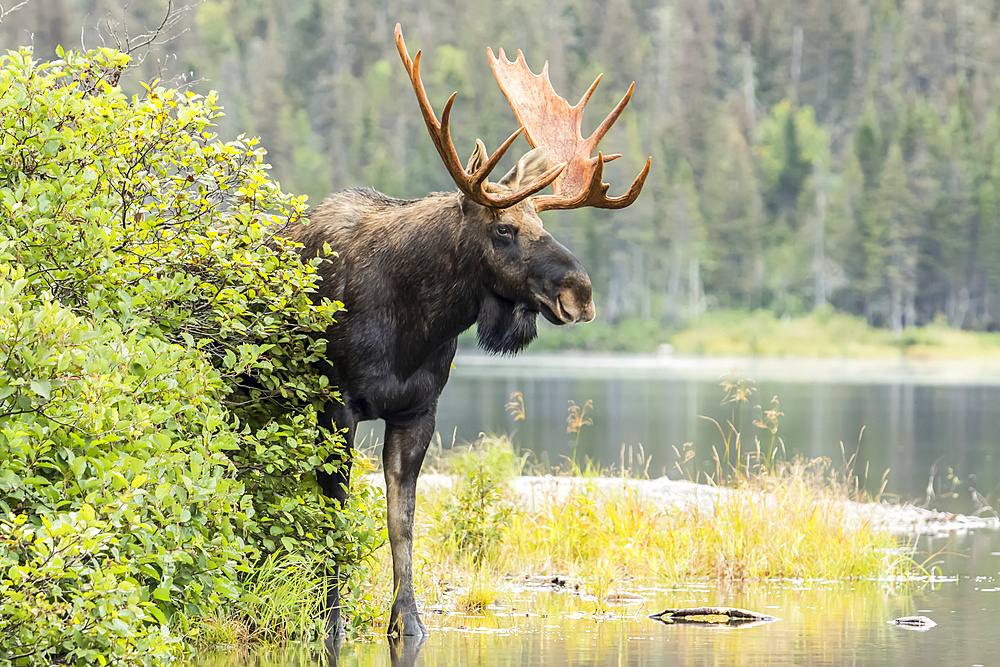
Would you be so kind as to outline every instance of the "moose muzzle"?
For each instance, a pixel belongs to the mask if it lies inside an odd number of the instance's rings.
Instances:
[[[550,292],[546,290],[536,290],[535,295],[539,304],[539,310],[546,319],[553,324],[558,325],[593,321],[595,314],[595,308],[593,300],[591,283],[588,275],[582,271],[574,271],[565,274],[558,283],[558,287]]]

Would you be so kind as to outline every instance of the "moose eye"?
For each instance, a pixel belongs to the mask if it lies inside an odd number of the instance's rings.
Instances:
[[[496,226],[495,231],[498,236],[502,238],[512,238],[514,234],[514,229],[510,225],[503,224]]]

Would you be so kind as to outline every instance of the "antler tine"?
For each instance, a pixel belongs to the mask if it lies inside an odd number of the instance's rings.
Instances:
[[[574,107],[574,109],[579,108],[582,115],[582,109],[585,107],[594,91],[597,87],[603,77],[603,72],[596,77],[596,78]]]
[[[563,210],[586,207],[591,207],[607,209],[620,209],[631,205],[638,198],[651,167],[651,157],[648,158],[643,168],[626,193],[619,197],[606,197],[610,185],[602,182],[603,172],[603,164],[618,156],[603,156],[599,153],[589,183],[575,197],[569,198],[550,195],[537,196],[534,200],[536,211],[541,212],[547,210]]]
[[[450,132],[450,115],[458,92],[450,96],[443,109],[440,122],[437,118],[420,78],[420,61],[422,53],[419,49],[411,61],[401,31],[401,25],[397,23],[394,32],[397,49],[408,74],[427,128],[433,143],[458,188],[467,196],[481,205],[492,208],[507,208],[535,194],[553,182],[563,171],[565,164],[552,166],[541,177],[510,195],[493,195],[485,191],[483,186],[487,178],[514,141],[525,129],[522,125],[471,175],[465,171],[453,143]]]
[[[640,173],[633,182],[628,191],[623,195],[619,197],[605,200],[605,205],[599,206],[600,208],[617,209],[626,207],[632,204],[640,194],[645,181],[649,173],[651,166],[652,157],[650,155]]]
[[[651,157],[627,191],[622,197],[608,198],[607,193],[610,186],[602,181],[604,163],[618,158],[621,154],[591,156],[597,145],[624,111],[634,91],[634,81],[622,99],[586,140],[580,133],[584,108],[603,76],[598,76],[576,104],[572,106],[554,91],[548,76],[547,63],[539,75],[531,72],[520,50],[515,61],[509,61],[502,48],[496,58],[491,49],[486,49],[498,83],[510,103],[532,146],[545,145],[549,150],[549,165],[562,161],[569,163],[562,175],[552,184],[556,195],[541,195],[534,198],[536,210],[569,209],[587,206],[602,208],[623,208],[634,202],[643,186],[651,165]]]
[[[617,120],[629,102],[634,90],[635,82],[633,81],[624,97],[593,132],[586,142],[593,150],[600,141]],[[589,89],[578,105],[582,109],[596,85],[600,80],[602,76],[598,76],[591,88]]]
[[[451,141],[448,123],[451,108],[458,92],[452,94],[445,106],[442,115],[444,123],[439,122],[427,95],[420,76],[420,61],[422,53],[419,49],[412,60],[409,56],[401,30],[401,25],[397,23],[394,33],[397,48],[412,85],[429,134],[439,154],[456,183],[462,190],[462,184],[467,182],[461,162]]]
[[[599,153],[589,180],[586,187],[582,188],[576,196],[571,198],[549,195],[539,196],[534,199],[536,210],[540,212],[547,210],[565,210],[586,207],[591,207],[607,209],[619,209],[624,208],[634,203],[641,191],[651,166],[652,157],[648,158],[643,168],[624,195],[610,198],[606,195],[611,185],[602,182],[603,172],[603,164],[618,156],[604,156]]]

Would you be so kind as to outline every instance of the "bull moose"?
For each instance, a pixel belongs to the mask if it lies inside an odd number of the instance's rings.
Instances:
[[[546,66],[540,75],[532,74],[520,52],[515,63],[487,51],[497,80],[522,125],[490,156],[479,139],[466,166],[462,166],[450,137],[449,118],[457,92],[449,98],[438,121],[420,79],[420,50],[411,61],[397,23],[394,37],[433,143],[459,190],[412,200],[395,199],[370,189],[353,189],[331,195],[309,213],[308,223],[292,222],[278,233],[301,244],[303,257],[323,256],[325,246],[335,251],[318,269],[322,279],[315,296],[343,302],[347,309],[326,332],[329,380],[340,390],[340,401],[329,401],[319,418],[322,426],[343,431],[350,451],[359,421],[384,419],[385,433],[382,460],[387,491],[388,531],[393,563],[394,595],[388,629],[390,635],[424,635],[412,585],[412,545],[416,480],[433,433],[438,398],[448,378],[459,335],[476,323],[479,344],[490,353],[514,354],[535,338],[538,313],[555,325],[591,321],[595,314],[590,278],[579,261],[543,229],[538,212],[589,206],[614,209],[630,205],[640,193],[652,158],[622,197],[609,198],[602,179],[603,163],[621,155],[590,155],[626,106],[635,85],[587,140],[580,135],[581,114],[600,77],[573,107],[551,89]],[[497,183],[486,180],[509,147],[522,131],[532,148]],[[350,459],[333,474],[318,472],[322,493],[340,502],[347,500]],[[330,628],[340,631],[339,591],[330,594]],[[551,184],[554,194],[537,194]]]

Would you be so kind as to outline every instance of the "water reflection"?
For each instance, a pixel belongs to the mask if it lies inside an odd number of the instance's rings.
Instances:
[[[199,660],[200,667],[235,667],[242,664],[263,667],[426,665],[658,665],[663,664],[802,665],[995,664],[1000,651],[1000,638],[993,628],[1000,610],[1000,537],[993,531],[953,538],[947,545],[937,538],[918,545],[922,551],[933,553],[942,572],[949,576],[935,581],[898,584],[883,582],[751,582],[720,587],[703,583],[659,589],[636,586],[621,589],[619,599],[643,598],[639,604],[613,606],[609,612],[595,613],[596,605],[571,590],[517,590],[489,613],[475,616],[453,613],[426,613],[424,619],[431,634],[426,641],[405,639],[397,644],[377,635],[372,641],[333,643],[329,658],[305,648],[279,655],[218,655]],[[727,606],[744,608],[779,617],[780,621],[746,628],[663,625],[647,617],[665,607]],[[904,616],[928,616],[939,625],[925,632],[914,632],[890,622]]]
[[[644,591],[653,597],[639,609],[600,615],[580,611],[580,599],[565,593],[542,593],[517,601],[510,608],[482,616],[444,615],[428,619],[432,633],[419,656],[423,664],[521,665],[526,664],[662,664],[666,661],[688,664],[841,664],[874,657],[871,648],[891,646],[896,640],[888,623],[907,604],[890,588],[869,582],[854,585],[829,584],[818,587],[795,585],[719,589],[711,587],[680,588],[668,591]],[[782,621],[752,628],[663,626],[646,617],[661,606],[695,606],[726,605],[747,607],[782,617]],[[340,664],[384,664],[378,657],[385,649],[377,645],[344,646]]]

